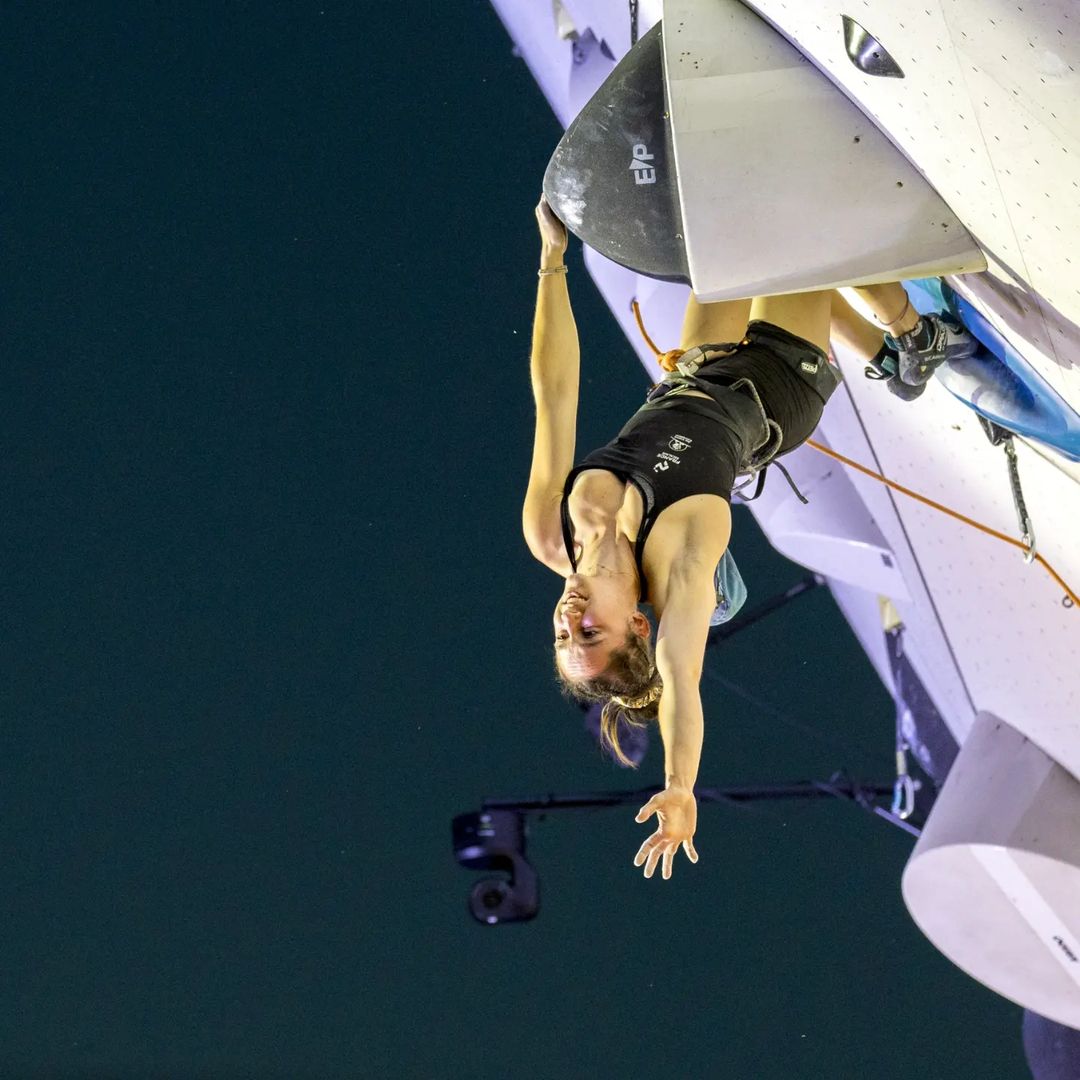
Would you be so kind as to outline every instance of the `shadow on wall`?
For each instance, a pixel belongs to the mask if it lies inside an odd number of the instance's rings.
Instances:
[[[1032,337],[1030,321],[1032,311],[1038,311],[1031,298],[1037,295],[1023,278],[993,252],[983,247],[988,260],[1011,278],[1015,285],[989,272],[959,276],[957,280],[963,289],[995,312],[1019,342]],[[1080,327],[1039,296],[1039,300],[1050,336],[1050,347],[1045,350],[1058,365],[1067,370],[1077,367],[1080,362]]]
[[[1080,1032],[1025,1010],[1022,1027],[1023,1042],[1026,1059],[1034,1080],[1076,1080],[1080,1075]]]

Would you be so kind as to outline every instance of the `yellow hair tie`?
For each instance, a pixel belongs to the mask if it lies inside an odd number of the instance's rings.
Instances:
[[[641,709],[656,701],[661,695],[661,686],[655,684],[639,696],[627,698],[617,695],[612,696],[611,701],[619,707],[627,709]]]

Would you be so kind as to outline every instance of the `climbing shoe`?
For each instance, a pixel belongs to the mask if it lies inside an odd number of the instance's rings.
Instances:
[[[885,343],[898,354],[898,378],[909,386],[922,386],[944,362],[964,359],[973,355],[979,345],[973,336],[961,325],[945,313],[922,315],[914,329],[898,338],[886,334]]]
[[[910,401],[920,396],[925,390],[925,384],[914,386],[903,382],[899,376],[899,356],[896,350],[886,343],[868,364],[863,373],[868,378],[885,382],[891,393],[905,401]]]

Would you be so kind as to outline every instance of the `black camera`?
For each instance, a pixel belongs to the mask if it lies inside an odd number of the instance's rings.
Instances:
[[[509,876],[484,878],[475,884],[469,893],[469,909],[474,918],[487,925],[532,919],[537,914],[539,903],[537,874],[525,857],[525,819],[523,813],[507,810],[482,810],[477,812],[459,815],[453,819],[453,841],[455,857],[460,864],[470,869],[500,871]]]

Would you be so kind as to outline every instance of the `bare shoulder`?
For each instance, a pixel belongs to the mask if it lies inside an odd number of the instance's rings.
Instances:
[[[560,545],[548,545],[538,550],[530,545],[530,550],[536,560],[561,577],[566,578],[574,572],[564,547]]]
[[[729,543],[731,530],[731,511],[727,501],[716,495],[695,495],[684,499],[663,511],[648,538],[643,556],[643,565],[649,586],[649,595],[659,614],[674,593],[684,596],[699,593],[712,597],[714,571]]]
[[[536,560],[556,573],[564,577],[573,572],[565,546],[562,529],[560,492],[533,492],[526,498],[522,515],[523,534],[530,552]]]

